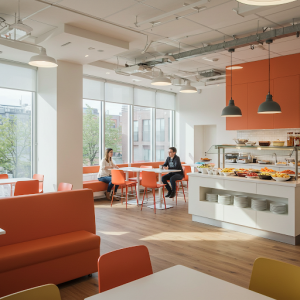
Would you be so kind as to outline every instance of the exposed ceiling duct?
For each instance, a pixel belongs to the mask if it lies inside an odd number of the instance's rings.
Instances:
[[[180,60],[199,56],[206,55],[223,51],[227,49],[233,49],[240,48],[255,44],[261,44],[267,40],[272,39],[274,40],[279,39],[293,35],[297,35],[298,32],[300,32],[300,24],[294,24],[294,25],[271,30],[241,38],[237,38],[233,40],[203,47],[187,51],[172,55],[175,60]],[[164,59],[155,59],[146,63],[148,64],[146,65],[153,66],[166,63]]]

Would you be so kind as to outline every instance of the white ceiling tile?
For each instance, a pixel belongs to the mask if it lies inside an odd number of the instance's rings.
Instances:
[[[290,25],[291,22],[292,24],[292,19],[295,18],[299,18],[300,14],[300,6],[298,1],[298,6],[292,7],[294,8],[284,10],[280,10],[279,12],[271,14],[265,16],[266,18],[267,19],[272,21],[278,24],[286,25],[286,24]]]

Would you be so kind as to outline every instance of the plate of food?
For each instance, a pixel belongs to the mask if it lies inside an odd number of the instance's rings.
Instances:
[[[242,177],[246,177],[248,173],[244,172],[246,173],[240,172],[235,173],[238,175],[236,176]]]
[[[206,158],[201,158],[201,162],[210,162],[211,160],[212,159]]]
[[[272,169],[270,169],[266,167],[263,168],[262,167],[260,171],[264,173],[264,172],[269,173],[276,173],[276,171]]]
[[[277,181],[280,182],[286,181],[290,179],[290,176],[286,174],[280,173],[275,173],[277,174],[272,174],[272,178]]]
[[[247,173],[246,178],[251,178],[252,179],[259,178],[258,174],[256,173],[249,172],[251,173]]]
[[[264,172],[262,172],[258,175],[260,179],[267,180],[271,180],[272,178],[272,173]]]

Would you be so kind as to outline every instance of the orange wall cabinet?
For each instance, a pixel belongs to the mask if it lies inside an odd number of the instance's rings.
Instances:
[[[247,117],[248,113],[247,108],[247,84],[238,84],[240,85],[235,85],[233,86],[232,95],[234,101],[236,106],[237,106],[241,109],[242,113],[242,117],[235,117],[227,118],[226,123],[226,129],[229,130],[235,130],[235,128],[239,128],[240,130],[245,129],[245,131],[248,127],[247,126]],[[231,98],[231,89],[229,85],[226,90],[226,105],[228,105],[229,101]]]
[[[279,103],[282,110],[282,114],[268,115],[261,115],[257,114],[258,108],[261,103],[265,101],[268,91],[268,60],[263,60],[241,64],[243,69],[233,71],[233,98],[237,106],[241,108],[243,117],[239,118],[226,118],[226,130],[262,129],[285,128],[300,128],[300,54],[291,55],[278,57],[271,59],[271,93],[273,96],[273,100]],[[226,103],[228,104],[230,97],[231,88],[230,83],[230,71],[227,70]]]
[[[258,109],[260,104],[265,101],[268,93],[269,87],[269,81],[262,81],[260,82],[254,82],[248,84],[248,129],[274,129],[274,119],[273,115],[263,114],[258,114]],[[273,81],[271,81],[271,95],[273,91]]]
[[[295,75],[293,76],[283,77],[274,79],[274,95],[273,99],[280,104],[282,110],[282,114],[274,114],[274,128],[300,128],[300,105],[299,94],[300,82],[299,75]]]

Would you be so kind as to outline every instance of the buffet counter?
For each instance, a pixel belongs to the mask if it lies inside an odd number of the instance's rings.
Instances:
[[[300,181],[296,180],[281,182],[270,180],[265,180],[239,177],[235,176],[211,175],[196,173],[189,173],[189,212],[192,216],[193,221],[242,232],[282,242],[296,245],[300,243]],[[259,211],[255,210],[250,207],[238,207],[232,204],[228,205],[219,204],[218,202],[211,202],[206,200],[206,193],[222,195],[231,195],[231,199],[236,195],[248,196],[249,204],[252,198],[257,199],[267,199],[268,206],[268,210]],[[287,213],[281,214],[270,212],[270,203],[283,203],[287,204]]]

